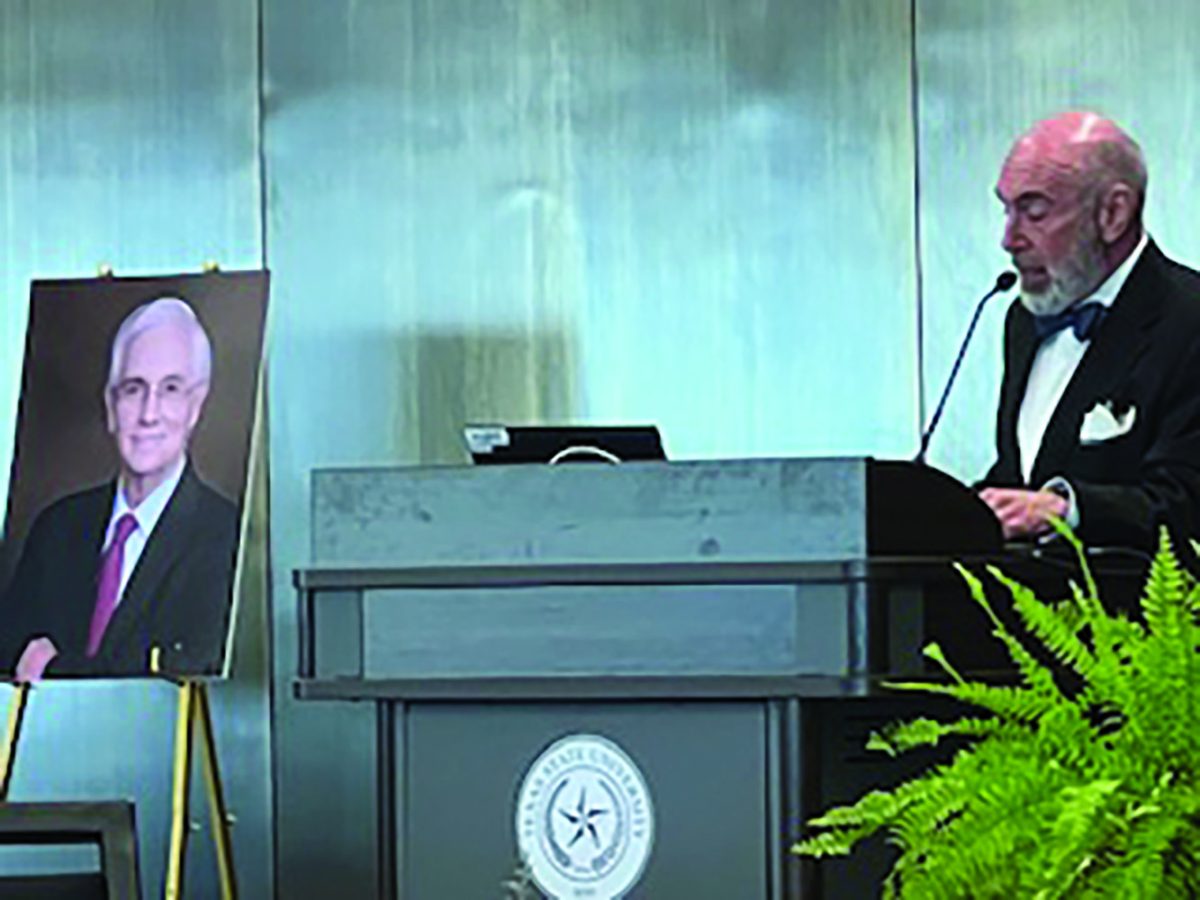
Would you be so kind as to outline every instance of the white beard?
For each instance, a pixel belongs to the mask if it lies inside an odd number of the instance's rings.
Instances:
[[[1051,282],[1047,289],[1037,294],[1022,290],[1020,296],[1021,304],[1034,316],[1051,316],[1064,311],[1094,291],[1101,283],[1105,265],[1102,248],[1095,235],[1085,235],[1074,254],[1070,254],[1058,267],[1049,270]]]

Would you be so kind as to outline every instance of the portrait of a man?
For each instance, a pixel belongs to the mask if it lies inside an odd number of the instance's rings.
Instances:
[[[108,480],[58,497],[34,516],[0,607],[0,648],[3,666],[19,681],[35,681],[44,677],[134,675],[151,673],[219,674],[226,644],[240,525],[239,504],[202,478],[191,451],[193,436],[206,411],[214,374],[213,342],[191,304],[175,296],[162,296],[139,305],[122,318],[108,347],[106,377],[94,390],[103,394],[103,425],[116,468]]]

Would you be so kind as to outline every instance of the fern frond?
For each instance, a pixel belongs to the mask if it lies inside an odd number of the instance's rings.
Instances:
[[[1049,835],[1056,845],[1057,864],[1046,875],[1047,885],[1037,894],[1049,899],[1067,897],[1078,882],[1085,878],[1093,861],[1089,852],[1113,825],[1109,818],[1120,782],[1114,779],[1101,779],[1078,786],[1067,787],[1060,791],[1058,812],[1050,826]]]
[[[858,829],[834,829],[820,833],[797,842],[791,848],[793,853],[819,858],[849,855],[855,845],[874,830],[869,831],[863,827]]]
[[[934,641],[922,648],[923,655],[935,662],[957,683],[961,684],[965,683],[965,679],[953,667],[945,656],[939,644]]]
[[[992,634],[1004,644],[1008,653],[1027,684],[1052,692],[1056,690],[1050,674],[1006,627],[993,610],[988,600],[981,581],[963,566],[956,564],[956,569],[968,585],[970,596],[983,610],[993,625]]]
[[[1056,517],[1051,517],[1050,522],[1052,527],[1072,548],[1075,553],[1085,585],[1086,598],[1099,604],[1099,591],[1089,563],[1084,545],[1066,522]]]
[[[949,685],[923,682],[885,682],[885,686],[893,690],[927,693],[951,697],[1011,720],[1027,722],[1035,722],[1043,715],[1057,708],[1059,704],[1056,698],[1036,689],[996,686],[975,682]]]
[[[1160,534],[1159,549],[1154,558],[1141,600],[1141,607],[1148,629],[1152,634],[1175,635],[1179,622],[1176,614],[1184,604],[1186,594],[1182,570],[1171,551],[1169,538],[1164,530]]]
[[[1038,599],[1030,589],[1003,574],[993,565],[988,571],[997,581],[1006,587],[1011,595],[1015,610],[1031,633],[1062,662],[1066,663],[1086,678],[1091,674],[1095,666],[1095,659],[1090,649],[1080,638],[1068,619],[1059,614],[1054,608]]]
[[[895,815],[906,803],[911,802],[911,797],[906,797],[903,792],[875,790],[868,793],[855,803],[849,806],[834,807],[821,816],[810,821],[812,825],[824,828],[867,825],[885,822]]]
[[[866,746],[868,750],[878,750],[894,756],[920,746],[936,746],[943,738],[950,737],[1017,739],[1028,737],[1030,733],[1027,729],[1017,724],[999,719],[966,718],[951,722],[943,722],[926,718],[920,718],[889,726],[870,735]]]

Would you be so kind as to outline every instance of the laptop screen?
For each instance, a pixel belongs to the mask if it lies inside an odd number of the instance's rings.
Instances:
[[[475,464],[565,463],[570,462],[615,463],[631,461],[662,460],[666,458],[658,428],[652,425],[621,426],[534,426],[468,425],[464,427],[464,439]]]

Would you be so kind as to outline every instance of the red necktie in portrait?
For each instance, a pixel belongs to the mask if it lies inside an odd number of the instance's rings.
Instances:
[[[90,658],[96,655],[105,631],[115,609],[118,595],[126,541],[137,527],[138,523],[132,513],[126,513],[117,522],[113,538],[102,559],[98,577],[97,597],[90,626],[86,654]]]

